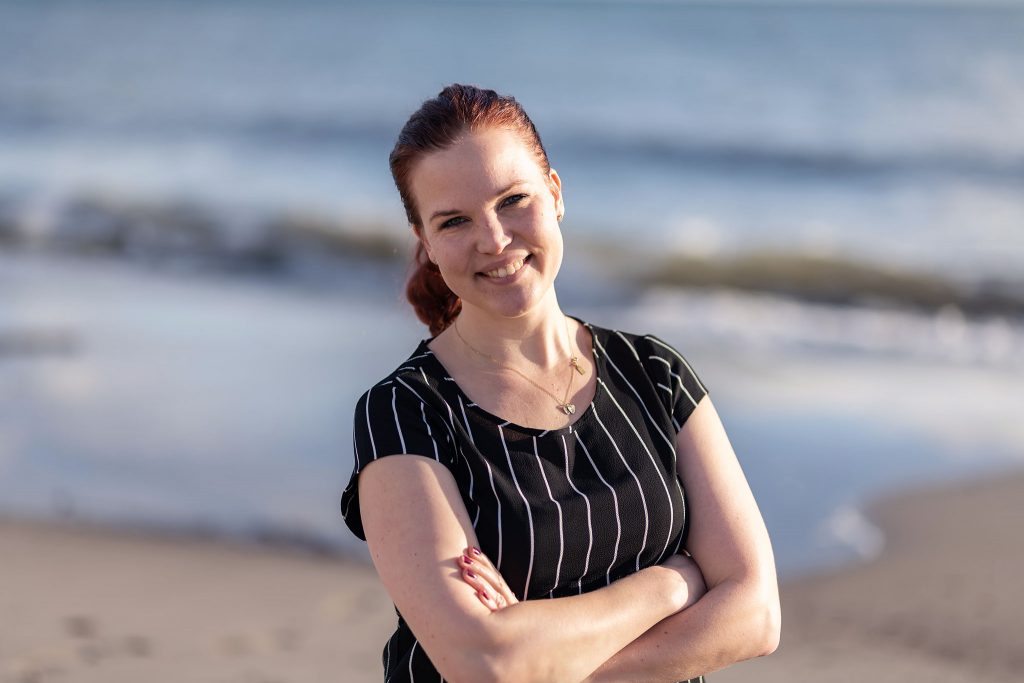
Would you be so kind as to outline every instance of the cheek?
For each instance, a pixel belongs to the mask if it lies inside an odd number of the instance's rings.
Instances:
[[[532,234],[538,236],[547,236],[554,230],[558,230],[558,224],[555,218],[555,213],[548,207],[538,202],[531,206],[522,216],[522,226]]]

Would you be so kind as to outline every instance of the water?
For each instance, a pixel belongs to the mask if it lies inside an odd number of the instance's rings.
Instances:
[[[1024,8],[973,5],[795,4],[704,6],[681,3],[571,2],[326,3],[307,0],[292,3],[150,2],[0,3],[0,186],[17,216],[47,214],[40,209],[84,194],[156,201],[203,201],[219,206],[321,212],[351,229],[371,225],[400,235],[404,219],[386,167],[387,154],[406,115],[448,81],[477,82],[517,96],[533,116],[566,186],[566,234],[710,255],[755,247],[833,253],[975,279],[985,274],[1020,275],[1024,267]]]
[[[0,510],[276,534],[366,550],[342,527],[336,505],[351,466],[351,412],[359,392],[395,367],[426,333],[400,301],[403,250],[412,243],[385,162],[399,128],[413,108],[451,81],[477,83],[516,95],[536,122],[565,189],[567,259],[558,284],[566,311],[607,327],[656,333],[682,348],[710,388],[769,525],[784,575],[869,556],[885,544],[862,513],[864,503],[887,490],[1019,466],[1024,456],[1024,324],[1015,315],[966,315],[954,304],[926,312],[882,306],[835,306],[771,294],[626,286],[606,273],[607,261],[585,258],[592,248],[634,269],[674,253],[720,259],[744,250],[826,255],[959,281],[1024,280],[1024,6],[756,3],[717,6],[664,2],[292,2],[0,2]]]
[[[346,532],[337,503],[352,467],[351,430],[355,400],[362,391],[395,368],[427,333],[397,296],[399,271],[328,290],[260,277],[182,276],[128,263],[65,257],[0,255],[0,512],[75,516],[110,522],[154,525],[326,545],[366,555],[365,545]],[[861,513],[862,506],[880,493],[1024,465],[1024,365],[1017,359],[960,356],[956,344],[925,357],[850,346],[793,331],[787,340],[765,335],[757,345],[737,333],[745,316],[767,305],[756,298],[724,304],[683,298],[669,304],[664,293],[645,295],[630,304],[596,302],[567,293],[559,297],[568,312],[608,327],[658,334],[683,351],[710,390],[772,534],[781,573],[788,576],[872,555],[882,542]],[[38,342],[17,347],[4,341],[16,333]]]

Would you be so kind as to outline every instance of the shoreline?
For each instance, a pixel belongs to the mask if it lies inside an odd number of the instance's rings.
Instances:
[[[351,555],[326,554],[313,548],[117,528],[73,521],[18,519],[0,518],[0,607],[9,617],[0,627],[0,681],[63,680],[112,682],[136,680],[315,681],[340,674],[353,683],[380,680],[380,652],[395,623],[393,606],[370,565]],[[866,515],[884,531],[886,543],[878,559],[783,581],[783,642],[776,654],[711,674],[720,683],[808,680],[841,682],[863,675],[875,680],[1012,681],[1024,674],[1024,657],[1014,640],[1023,622],[1024,588],[1014,575],[1024,550],[1006,542],[1024,521],[1024,510],[1016,503],[1024,492],[1024,472],[1017,471],[882,497],[871,504]]]
[[[1024,678],[1024,654],[1019,645],[1019,634],[1024,626],[1024,588],[1017,571],[1024,560],[1024,548],[1012,542],[1024,521],[1024,507],[1018,503],[1024,493],[1024,471],[1018,470],[880,496],[867,506],[867,518],[881,529],[886,542],[876,559],[782,582],[783,634],[779,649],[769,657],[737,665],[712,675],[719,683],[772,683],[807,679],[822,683],[845,683],[852,680],[894,681],[927,680],[933,683],[1012,682]]]

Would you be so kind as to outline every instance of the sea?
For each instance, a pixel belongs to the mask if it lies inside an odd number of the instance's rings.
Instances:
[[[1024,2],[695,2],[606,0],[398,2],[227,0],[0,0],[0,512],[218,535],[367,556],[341,521],[337,501],[352,469],[351,426],[356,398],[430,336],[401,297],[413,240],[387,167],[387,155],[408,115],[448,83],[471,83],[516,96],[530,115],[564,184],[566,259],[556,287],[564,310],[606,327],[658,334],[681,349],[708,387],[769,527],[784,578],[872,558],[886,546],[870,515],[870,501],[909,489],[1024,467],[1024,70]]]

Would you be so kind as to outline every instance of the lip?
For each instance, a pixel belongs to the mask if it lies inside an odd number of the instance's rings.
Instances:
[[[507,257],[499,261],[487,265],[480,269],[476,274],[486,277],[486,273],[502,268],[506,268],[517,261],[521,260],[526,261],[532,257],[531,253],[511,257]]]
[[[487,267],[488,271],[502,267],[506,267],[520,259],[524,261],[523,266],[513,274],[504,277],[494,278],[489,277],[483,272],[476,273],[478,277],[490,283],[499,284],[504,284],[516,281],[523,273],[532,261],[532,254],[529,254],[524,257],[517,257],[499,262],[495,265],[491,265]]]

